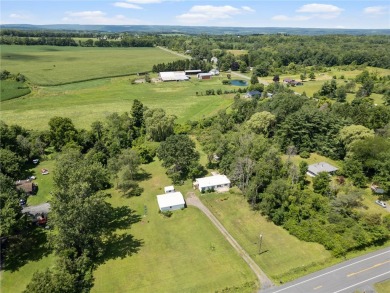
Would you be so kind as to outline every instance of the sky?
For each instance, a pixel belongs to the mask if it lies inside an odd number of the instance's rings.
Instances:
[[[75,24],[116,25],[170,25],[193,26],[224,26],[247,27],[290,27],[313,28],[379,29],[390,29],[390,1],[386,0],[373,1],[369,0],[310,1],[280,0],[239,0],[233,1],[211,0],[207,1],[183,0],[48,0],[44,1],[36,0],[0,0],[0,24]]]

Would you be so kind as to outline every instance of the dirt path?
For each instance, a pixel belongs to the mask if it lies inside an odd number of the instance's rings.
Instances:
[[[260,282],[262,290],[274,286],[272,282],[259,267],[248,254],[237,242],[219,221],[203,203],[199,199],[193,192],[189,192],[186,201],[187,205],[195,206],[201,210],[210,220],[217,228],[223,235],[226,239],[233,247],[249,266],[255,274]]]
[[[192,59],[191,56],[186,55],[170,50],[164,47],[158,46],[156,47],[158,48],[165,51],[178,56],[181,57],[188,59]]]

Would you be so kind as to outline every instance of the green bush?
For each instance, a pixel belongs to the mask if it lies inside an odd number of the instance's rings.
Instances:
[[[306,159],[310,157],[310,153],[307,151],[303,151],[300,153],[300,157]]]

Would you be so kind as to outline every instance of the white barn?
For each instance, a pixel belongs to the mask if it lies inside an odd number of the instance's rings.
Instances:
[[[161,195],[157,195],[157,199],[159,207],[159,208],[161,212],[178,210],[184,208],[185,208],[185,202],[183,196],[180,192],[172,192],[164,194]]]
[[[159,75],[160,79],[164,82],[169,81],[184,81],[189,80],[189,78],[185,73],[184,71],[173,71],[171,72],[160,72]]]
[[[199,189],[202,193],[208,190],[214,190],[219,192],[228,191],[230,187],[231,181],[224,175],[213,175],[215,176],[210,176],[202,178],[197,178],[195,182],[194,183],[194,187]]]
[[[175,192],[175,190],[174,186],[167,186],[165,187],[164,188],[164,192],[167,193]]]

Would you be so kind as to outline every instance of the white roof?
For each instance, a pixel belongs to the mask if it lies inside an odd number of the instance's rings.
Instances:
[[[182,194],[180,193],[182,192],[172,192],[174,193],[169,193],[161,195],[157,195],[157,199],[160,209],[166,207],[174,206],[178,205],[185,204],[185,202]]]
[[[198,76],[210,76],[213,74],[209,72],[210,73],[198,73]]]
[[[230,184],[231,183],[229,179],[225,176],[227,175],[214,175],[216,176],[212,176],[201,178],[197,178],[196,181],[199,185],[199,188],[213,186],[228,184]]]
[[[164,186],[164,191],[165,193],[176,190],[174,188],[174,186],[167,186],[165,188]]]
[[[325,162],[321,162],[319,163],[313,164],[308,166],[308,171],[314,174],[317,174],[321,172],[333,172],[338,170],[339,169]]]
[[[173,71],[171,72],[161,72],[159,73],[160,77],[163,81],[171,81],[182,80],[186,80],[190,79],[186,75],[184,71]]]

